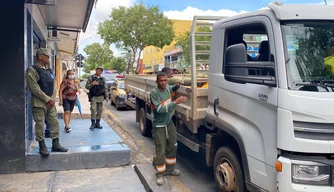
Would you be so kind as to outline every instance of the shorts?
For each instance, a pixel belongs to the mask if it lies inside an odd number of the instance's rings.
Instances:
[[[64,112],[72,112],[74,108],[76,101],[77,100],[63,100],[63,106]]]

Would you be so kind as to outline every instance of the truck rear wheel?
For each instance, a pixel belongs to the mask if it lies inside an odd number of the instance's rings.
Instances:
[[[143,106],[140,110],[139,115],[139,121],[140,131],[143,136],[148,137],[146,136],[151,136],[152,124],[146,117],[146,113],[144,108]]]
[[[226,147],[221,147],[217,152],[215,156],[214,163],[214,169],[215,179],[218,189],[223,192],[244,192],[246,188],[245,187],[243,172],[241,165],[236,155],[230,148]]]

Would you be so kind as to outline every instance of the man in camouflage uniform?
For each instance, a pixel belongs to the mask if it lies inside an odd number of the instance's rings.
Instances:
[[[55,98],[56,93],[54,89],[54,77],[51,70],[48,66],[49,62],[49,54],[47,48],[39,48],[36,53],[37,63],[28,69],[26,73],[26,78],[29,90],[30,90],[32,95],[31,100],[31,104],[33,116],[35,123],[35,135],[36,139],[39,143],[39,151],[42,156],[48,156],[49,154],[44,141],[44,133],[45,119],[49,123],[50,136],[53,140],[52,145],[52,152],[66,152],[69,150],[59,145],[59,124],[57,116],[57,109],[56,111],[54,96]]]
[[[100,121],[103,107],[103,102],[105,99],[108,104],[108,89],[107,85],[106,80],[105,78],[101,76],[103,70],[102,66],[100,66],[96,68],[96,73],[88,78],[87,82],[85,86],[89,91],[89,100],[91,104],[91,125],[90,130],[92,130],[96,128],[100,129],[104,128],[100,125]]]

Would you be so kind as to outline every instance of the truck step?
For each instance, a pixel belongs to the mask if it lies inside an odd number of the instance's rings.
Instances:
[[[195,152],[199,152],[200,145],[197,143],[193,141],[178,133],[177,132],[177,137],[178,141],[179,141],[188,147],[193,151]]]

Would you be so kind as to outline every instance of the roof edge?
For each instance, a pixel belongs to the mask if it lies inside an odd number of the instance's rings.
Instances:
[[[92,11],[94,5],[96,0],[89,0],[87,8],[85,17],[83,25],[82,31],[85,32],[88,25],[88,24]]]

